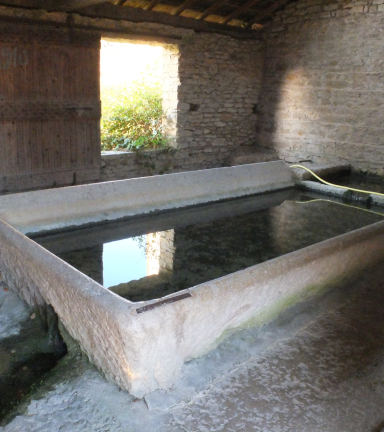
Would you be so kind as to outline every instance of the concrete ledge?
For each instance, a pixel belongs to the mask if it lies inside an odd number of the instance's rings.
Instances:
[[[30,233],[110,220],[147,213],[153,211],[175,208],[276,190],[295,186],[290,171],[282,161],[179,173],[86,185],[0,196],[0,219],[4,220],[23,233]]]
[[[366,194],[350,192],[345,189],[341,189],[336,187],[312,181],[296,181],[296,185],[305,190],[307,190],[321,193],[326,195],[343,198],[356,201],[373,204],[375,205],[384,207],[384,197],[376,195],[370,194]]]

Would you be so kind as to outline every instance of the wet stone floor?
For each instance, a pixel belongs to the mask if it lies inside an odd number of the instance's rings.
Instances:
[[[58,361],[66,352],[66,348],[57,327],[57,317],[52,308],[45,307],[40,310],[31,308],[18,298],[4,283],[0,282],[0,423],[25,396],[36,389],[47,372],[54,368]]]
[[[212,352],[184,365],[182,379],[169,391],[156,391],[142,400],[135,400],[126,392],[109,383],[80,355],[70,351],[49,374],[40,387],[23,400],[0,430],[2,432],[187,432],[245,431],[276,432],[378,432],[384,430],[384,263],[366,271],[354,280],[334,288],[323,295],[292,307],[273,322],[260,329],[247,329],[233,335]],[[18,300],[12,296],[12,301],[16,304]]]

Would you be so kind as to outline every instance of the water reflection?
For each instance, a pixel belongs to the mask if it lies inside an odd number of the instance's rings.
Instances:
[[[103,245],[102,259],[103,273],[103,285],[107,288],[129,281],[147,276],[148,261],[145,251],[148,243],[145,238],[149,236],[142,235],[144,236],[135,237],[107,243]]]
[[[146,254],[147,260],[147,276],[160,274],[161,273],[173,271],[173,263],[175,250],[174,245],[174,236],[175,232],[172,228],[171,230],[147,234]]]
[[[121,284],[127,283],[141,279],[145,277],[156,275],[173,270],[173,262],[174,248],[173,244],[174,234],[174,230],[151,233],[144,235],[107,243],[103,245],[102,261],[103,271],[102,284],[107,288],[115,287]],[[77,268],[81,266],[84,273],[89,274],[90,267],[89,263],[85,266],[78,262],[76,264]],[[74,265],[73,259],[71,264]]]

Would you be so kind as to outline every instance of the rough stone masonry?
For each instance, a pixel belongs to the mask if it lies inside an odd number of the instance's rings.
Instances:
[[[350,161],[353,169],[384,176],[384,120],[383,115],[384,91],[384,9],[383,0],[330,1],[318,0],[300,0],[287,6],[264,30],[264,38],[266,46],[263,88],[259,106],[258,143],[276,149],[280,156],[289,160],[308,159],[324,155],[330,159],[344,159]]]

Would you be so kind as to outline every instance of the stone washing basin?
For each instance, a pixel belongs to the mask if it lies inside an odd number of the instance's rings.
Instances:
[[[137,397],[141,397],[158,388],[167,389],[179,378],[184,362],[202,355],[217,346],[226,336],[243,327],[262,324],[270,320],[285,308],[309,296],[326,289],[384,258],[384,222],[380,222],[179,292],[160,299],[134,303],[123,299],[83,274],[28,238],[25,234],[66,229],[150,213],[248,195],[288,189],[294,186],[290,171],[282,161],[213,169],[15,194],[0,196],[0,272],[7,284],[32,306],[51,304],[72,337],[76,339],[90,359],[108,378]]]

